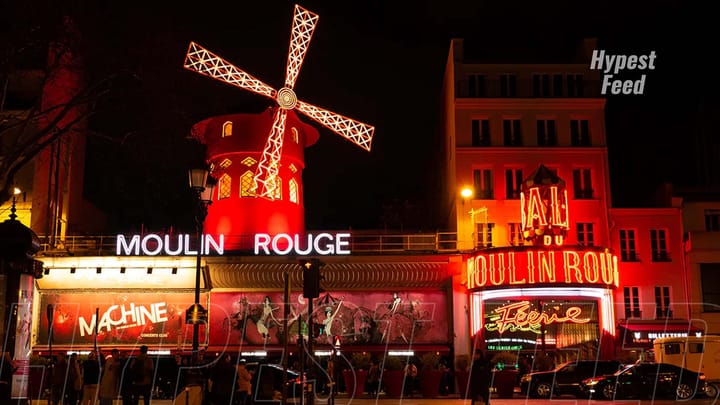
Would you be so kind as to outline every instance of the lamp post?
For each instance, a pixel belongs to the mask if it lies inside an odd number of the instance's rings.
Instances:
[[[209,176],[208,170],[204,168],[189,169],[189,182],[191,189],[195,192],[197,200],[197,207],[195,215],[196,235],[197,243],[196,270],[194,292],[194,303],[186,315],[186,324],[188,319],[188,314],[193,325],[192,350],[192,364],[196,366],[198,362],[199,340],[199,326],[202,318],[206,313],[204,309],[200,304],[200,288],[201,266],[201,259],[203,251],[203,237],[202,239],[204,221],[208,212],[208,207],[212,202],[212,196],[215,184],[215,180]]]

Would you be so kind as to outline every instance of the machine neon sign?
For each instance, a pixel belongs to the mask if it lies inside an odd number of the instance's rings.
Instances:
[[[170,256],[185,255],[197,255],[199,251],[191,249],[190,244],[190,234],[182,234],[174,236],[167,235],[161,236],[157,234],[148,234],[143,236],[135,235],[131,236],[129,242],[124,235],[117,235],[116,242],[116,253],[118,256],[123,255],[141,255],[153,256],[161,254]],[[219,235],[219,239],[215,240],[211,235],[202,235],[202,242],[200,248],[200,254],[206,255],[213,251],[220,256],[224,253],[224,235]]]
[[[329,255],[333,254],[346,255],[351,253],[349,248],[351,233],[339,233],[335,235],[327,233],[321,233],[317,235],[307,234],[304,238],[297,234],[292,236],[286,233],[282,233],[272,236],[268,234],[261,233],[254,236],[254,254],[258,256],[261,252],[267,255],[273,254],[280,255],[285,255],[293,253],[297,255],[307,255],[313,253],[320,255]]]
[[[550,314],[533,310],[529,311],[530,307],[530,301],[522,301],[509,304],[495,309],[489,317],[490,322],[485,324],[485,329],[489,331],[497,331],[500,333],[507,331],[513,332],[518,331],[531,331],[539,333],[541,325],[547,326],[553,323],[564,323],[568,322],[581,324],[589,322],[590,318],[579,318],[582,312],[580,307],[573,306],[566,309],[565,316],[560,317],[555,313]]]

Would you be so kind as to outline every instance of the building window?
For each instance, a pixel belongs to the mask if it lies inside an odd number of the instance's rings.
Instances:
[[[656,318],[672,318],[672,312],[670,308],[670,286],[655,286]]]
[[[490,146],[491,142],[490,133],[489,120],[485,119],[473,119],[472,122],[472,128],[471,132],[472,136],[472,146]]]
[[[223,124],[222,129],[222,133],[221,137],[228,137],[232,135],[232,128],[233,124],[231,121],[227,121]]]
[[[476,238],[477,242],[476,247],[483,248],[488,248],[493,246],[493,237],[494,223],[476,223]]]
[[[711,231],[715,232],[720,231],[720,210],[714,209],[710,210],[705,210],[705,231]]]
[[[241,186],[240,197],[254,197],[255,195],[253,176],[253,173],[250,171],[246,171],[241,177]]]
[[[563,76],[559,74],[555,74],[557,75],[553,75],[553,96],[556,97],[562,97],[563,95]]]
[[[297,171],[297,167],[293,164],[292,163],[288,166],[289,168],[289,169],[292,173],[296,173]]]
[[[281,200],[282,198],[282,181],[280,177],[276,177],[275,182],[276,186],[274,190],[274,199],[277,200]]]
[[[583,79],[583,75],[579,74],[568,74],[567,77],[567,97],[583,97],[583,90],[584,86]]]
[[[288,189],[289,194],[289,198],[290,202],[294,203],[298,203],[298,185],[295,179],[291,179],[288,184],[289,190]]]
[[[485,76],[483,75],[476,74],[474,75],[468,75],[468,97],[486,97]]]
[[[256,160],[251,157],[246,157],[240,162],[243,164],[247,166],[248,167],[250,167],[256,164],[257,162]]]
[[[294,127],[291,128],[292,138],[295,144],[298,144],[299,142],[299,134],[296,128]]]
[[[624,295],[625,317],[626,319],[631,318],[640,318],[641,314],[639,302],[639,287],[624,287]]]
[[[503,121],[503,130],[504,146],[522,146],[521,121],[518,119],[507,119]]]
[[[703,305],[703,312],[720,312],[720,263],[700,263],[701,282]]]
[[[229,198],[231,195],[231,177],[226,173],[219,178],[218,183],[218,201],[225,198]]]
[[[488,169],[478,169],[473,171],[473,184],[475,192],[475,199],[493,199],[494,197],[492,175],[492,170]]]
[[[571,138],[571,145],[583,147],[584,146],[591,146],[590,136],[589,131],[589,120],[570,120]]]
[[[538,146],[557,146],[556,122],[555,120],[537,120],[537,140]]]
[[[500,97],[517,97],[517,76],[513,74],[501,74],[500,77]]]
[[[620,237],[621,259],[623,261],[638,261],[636,252],[635,231],[626,229],[621,229],[619,232]]]
[[[593,225],[592,223],[577,223],[577,240],[579,245],[586,246],[594,246],[594,242]]]
[[[650,232],[651,243],[652,253],[652,261],[670,261],[669,254],[667,249],[666,232],[664,229],[651,229]]]
[[[506,199],[519,199],[520,195],[521,187],[523,182],[522,169],[505,169],[506,191]]]
[[[574,197],[577,199],[590,199],[593,197],[593,193],[591,171],[590,169],[573,169],[573,175]]]
[[[508,223],[509,235],[509,245],[514,246],[522,246],[525,244],[525,240],[523,234],[522,228],[520,223]]]

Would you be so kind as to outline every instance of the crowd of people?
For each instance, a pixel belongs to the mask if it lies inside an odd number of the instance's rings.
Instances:
[[[113,349],[104,355],[100,352],[91,352],[82,361],[76,353],[57,352],[47,370],[48,403],[55,405],[111,405],[120,398],[123,405],[139,405],[141,398],[145,405],[149,405],[153,396],[153,388],[157,380],[157,364],[148,354],[148,346],[141,346],[137,356],[130,357],[128,353]],[[205,405],[250,405],[252,401],[252,373],[247,370],[244,359],[236,359],[230,354],[225,354],[215,361],[209,362],[204,357],[204,352],[200,350],[197,360],[198,367],[189,367],[188,360],[179,355],[175,355],[175,366],[173,370],[165,370],[165,374],[174,376],[170,395],[173,399],[184,392],[189,392],[189,387],[195,387],[194,392],[202,398]],[[15,370],[13,361],[9,354],[5,352],[0,365],[0,403],[10,399],[10,390],[12,375]]]

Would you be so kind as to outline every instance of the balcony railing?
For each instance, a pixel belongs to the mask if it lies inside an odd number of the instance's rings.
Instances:
[[[437,232],[435,233],[399,234],[387,233],[389,234],[352,233],[350,240],[350,250],[355,253],[382,254],[448,253],[458,251],[457,232]],[[40,236],[41,246],[40,254],[46,256],[62,256],[67,255],[90,256],[107,256],[116,254],[116,236],[106,235],[102,236],[68,236],[50,243],[47,237]],[[253,235],[225,235],[225,244],[232,242],[244,246],[252,246]],[[320,233],[316,230],[313,234]],[[251,251],[252,247],[246,250]]]

